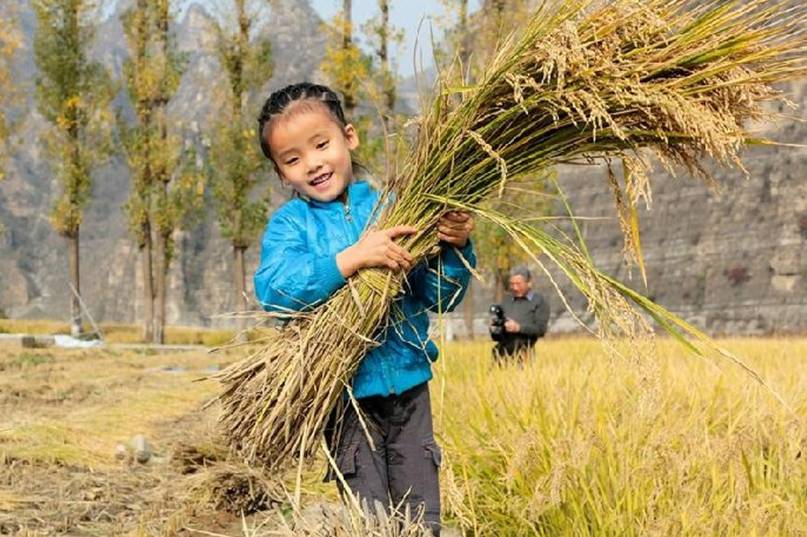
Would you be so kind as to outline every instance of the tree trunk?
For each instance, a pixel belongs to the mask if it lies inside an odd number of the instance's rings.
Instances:
[[[471,49],[470,42],[470,36],[468,32],[467,11],[467,0],[460,0],[459,13],[459,27],[458,54],[461,64],[463,72],[463,82],[470,83],[470,77],[471,73],[470,60]]]
[[[141,255],[143,282],[143,331],[142,340],[148,342],[153,341],[154,335],[154,302],[155,296],[154,291],[152,250],[151,229],[147,222],[144,226],[144,243],[141,247]]]
[[[345,51],[352,46],[352,0],[343,0],[343,39],[342,46]],[[348,121],[352,120],[353,111],[356,105],[356,97],[349,92],[347,90],[343,96],[345,110]]]
[[[352,41],[352,31],[351,27],[352,23],[352,0],[343,0],[343,16],[345,25],[343,37],[343,48],[347,48],[351,45]]]
[[[383,90],[385,100],[384,104],[385,108],[382,115],[384,125],[385,133],[389,135],[390,127],[390,122],[394,107],[396,98],[392,72],[391,72],[388,49],[389,33],[389,0],[379,0],[379,5],[381,13],[381,22],[379,30],[379,49],[378,54],[383,74],[382,76]]]
[[[82,328],[81,321],[82,317],[79,299],[80,289],[79,254],[79,230],[77,227],[74,233],[67,236],[69,275],[70,282],[73,288],[69,290],[71,311],[70,328],[71,336],[76,337],[82,334]]]
[[[495,286],[494,290],[495,292],[495,303],[501,304],[504,297],[505,287],[507,280],[505,279],[508,272],[497,269],[494,276],[495,278],[494,284]]]
[[[168,223],[168,184],[170,180],[170,172],[166,167],[166,162],[161,162],[157,168],[153,170],[155,179],[157,183],[157,214],[152,221],[154,225],[154,248],[155,308],[153,342],[157,344],[165,344],[165,337],[167,284],[167,276],[169,260],[168,254],[169,240],[173,231],[173,224]],[[157,5],[156,20],[157,35],[156,42],[162,61],[169,62],[169,0],[164,0]],[[154,112],[157,128],[157,142],[164,147],[170,147],[167,126],[167,108],[169,97],[162,92],[155,103]]]
[[[157,232],[155,236],[154,283],[155,283],[155,305],[152,342],[156,344],[165,344],[165,312],[167,289],[167,243],[165,235],[161,232]]]
[[[234,262],[234,272],[236,296],[235,297],[235,305],[237,313],[243,313],[247,311],[248,307],[248,302],[245,291],[245,283],[246,279],[245,266],[245,252],[246,248],[238,246],[233,246]],[[237,326],[239,334],[238,338],[238,342],[246,342],[246,336],[245,330],[247,325],[246,318],[239,316],[237,319]]]
[[[153,269],[155,306],[154,311],[153,334],[152,342],[158,344],[165,344],[165,323],[167,287],[167,276],[169,260],[168,255],[169,240],[172,230],[164,223],[155,223],[154,236],[154,246]],[[158,181],[156,194],[158,211],[164,211],[167,205],[166,201],[168,196],[168,185],[165,179],[167,172],[162,166],[155,175]],[[164,107],[160,114],[159,139],[161,143],[168,144]],[[165,214],[158,214],[156,222],[161,218],[166,218]]]

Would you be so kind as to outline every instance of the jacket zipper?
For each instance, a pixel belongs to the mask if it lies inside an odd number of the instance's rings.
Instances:
[[[358,241],[359,237],[359,234],[356,229],[352,215],[350,204],[349,194],[344,204],[344,213],[345,222],[348,228],[349,234],[353,241]],[[396,393],[396,392],[390,381],[389,365],[386,360],[382,356],[381,363],[381,373],[383,376],[384,383],[388,393]]]
[[[344,217],[345,229],[347,233],[349,239],[351,243],[355,243],[358,239],[355,229],[353,225],[353,219],[350,206],[349,205],[349,198],[345,200],[343,213]]]

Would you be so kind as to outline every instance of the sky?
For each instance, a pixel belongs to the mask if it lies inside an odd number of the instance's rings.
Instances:
[[[416,39],[418,48],[417,59],[418,67],[428,68],[433,63],[430,30],[431,26],[435,35],[438,35],[439,28],[434,19],[447,16],[440,0],[390,0],[390,22],[405,32],[403,46],[395,55],[400,75],[406,77],[413,73],[415,59],[414,52]],[[378,0],[353,0],[353,25],[357,27],[378,13]],[[329,19],[341,10],[342,0],[310,0],[311,4],[324,19]],[[469,0],[469,11],[477,10],[481,0]],[[420,34],[417,33],[420,24]]]

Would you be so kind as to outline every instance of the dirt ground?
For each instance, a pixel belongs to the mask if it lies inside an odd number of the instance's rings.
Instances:
[[[99,349],[83,350],[25,349],[0,347],[0,535],[105,535],[245,535],[258,525],[266,527],[267,512],[279,518],[276,512],[264,510],[268,505],[264,477],[227,458],[222,442],[214,434],[215,409],[201,408],[217,392],[214,381],[197,382],[237,358],[237,354],[193,352],[166,354]],[[148,444],[149,460],[143,463],[136,460],[137,435],[142,435]],[[256,511],[260,513],[242,519],[241,510]]]

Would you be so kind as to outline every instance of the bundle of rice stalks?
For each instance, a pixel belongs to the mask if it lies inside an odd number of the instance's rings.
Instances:
[[[216,510],[224,511],[235,514],[249,514],[270,508],[274,504],[281,503],[286,497],[285,491],[275,482],[268,478],[265,474],[242,463],[219,462],[196,475],[190,488],[190,494],[196,504],[209,506]]]
[[[582,163],[615,158],[624,160],[624,179],[610,178],[627,233],[626,241],[640,260],[635,206],[650,190],[644,148],[669,167],[682,166],[697,176],[709,177],[701,162],[709,157],[725,165],[741,167],[737,152],[749,141],[744,123],[765,118],[764,102],[783,99],[771,84],[804,76],[807,70],[804,53],[807,8],[786,2],[714,1],[696,5],[684,0],[613,0],[605,3],[588,0],[544,1],[519,38],[507,41],[474,87],[449,88],[444,84],[421,121],[416,149],[388,184],[396,199],[381,212],[380,227],[411,224],[421,231],[400,241],[419,261],[439,247],[433,226],[448,207],[472,210],[504,227],[537,261],[554,263],[586,296],[603,332],[633,336],[651,331],[638,311],[645,311],[683,342],[686,334],[698,342],[709,341],[703,334],[632,290],[596,270],[580,237],[554,237],[542,230],[482,209],[480,203],[503,190],[509,178],[542,171],[561,163]],[[228,439],[250,459],[278,469],[294,457],[314,454],[328,417],[388,317],[390,301],[399,292],[404,274],[374,268],[359,272],[326,303],[298,315],[261,350],[217,376],[224,385],[221,424]]]

